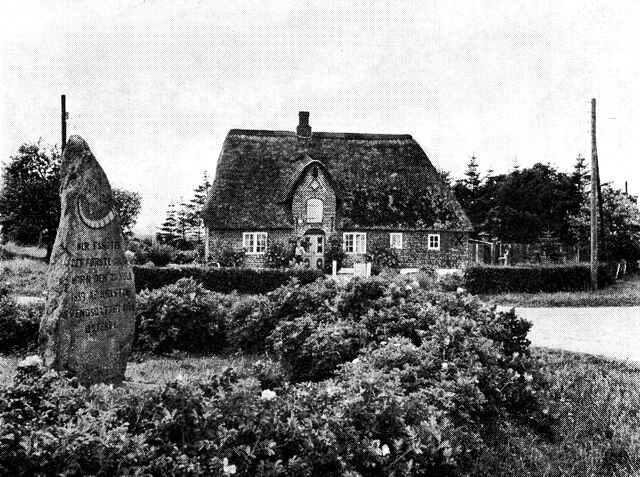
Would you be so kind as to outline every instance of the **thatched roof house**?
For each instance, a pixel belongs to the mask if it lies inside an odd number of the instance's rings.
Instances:
[[[466,236],[471,229],[470,221],[422,149],[410,135],[311,132],[308,113],[301,112],[297,132],[232,129],[227,135],[218,161],[215,178],[203,212],[203,218],[209,234],[209,249],[219,248],[221,241],[236,247],[244,247],[250,256],[249,264],[260,266],[262,254],[270,242],[310,236],[310,250],[304,253],[312,266],[323,262],[325,239],[334,234],[343,239],[350,261],[357,260],[374,244],[397,248],[403,265],[411,266],[444,261],[451,253],[451,249],[466,248]]]

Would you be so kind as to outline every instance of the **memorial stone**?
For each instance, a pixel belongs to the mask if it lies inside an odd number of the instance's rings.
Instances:
[[[72,136],[65,147],[61,165],[61,216],[48,272],[48,294],[45,312],[40,325],[40,353],[46,366],[78,377],[80,382],[88,385],[96,383],[120,383],[123,379],[132,344],[135,324],[135,290],[132,270],[125,257],[120,221],[114,205],[113,194],[107,177],[86,143],[80,136]]]

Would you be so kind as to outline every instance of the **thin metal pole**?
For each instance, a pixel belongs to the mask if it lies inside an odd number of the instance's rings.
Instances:
[[[591,132],[592,145],[591,166],[591,199],[590,203],[591,209],[591,258],[590,262],[591,266],[591,286],[592,290],[597,290],[598,286],[598,281],[597,277],[598,271],[598,164],[596,144],[596,100],[594,97],[591,102],[592,107],[591,116],[592,127]]]
[[[63,153],[66,142],[67,137],[66,124],[67,117],[66,108],[66,96],[61,94],[61,122],[62,132],[61,153]]]

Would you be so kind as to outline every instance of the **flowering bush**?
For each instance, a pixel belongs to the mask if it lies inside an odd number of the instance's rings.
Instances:
[[[372,273],[377,276],[383,269],[397,269],[399,266],[399,258],[397,250],[388,246],[384,246],[379,244],[374,244],[370,251],[366,255],[366,261],[372,263]]]
[[[271,242],[269,245],[264,257],[265,262],[264,263],[266,268],[281,268],[289,266],[289,264],[293,257],[293,247],[280,242]]]
[[[500,313],[464,292],[444,293],[373,277],[340,286],[329,280],[302,286],[294,281],[260,298],[211,293],[189,278],[168,287],[140,294],[137,346],[141,349],[161,352],[176,349],[216,351],[228,340],[237,347],[254,351],[274,351],[279,363],[264,357],[239,372],[228,369],[208,379],[143,388],[129,385],[114,390],[106,386],[82,387],[75,380],[44,371],[35,359],[19,369],[14,385],[0,389],[0,474],[25,475],[63,474],[72,475],[466,475],[491,442],[515,425],[548,432],[550,423],[543,391],[546,384],[525,337],[530,325],[512,312]]]
[[[337,234],[332,234],[326,239],[325,258],[325,265],[324,269],[326,273],[332,273],[332,264],[334,260],[337,262],[337,268],[340,269],[346,257],[346,253],[344,249],[342,241]]]
[[[226,314],[229,304],[225,296],[209,292],[191,278],[184,278],[172,285],[157,290],[141,292],[138,297],[136,324],[136,340],[134,346],[138,351],[159,353],[182,350],[218,352],[226,346],[226,337],[225,330]]]

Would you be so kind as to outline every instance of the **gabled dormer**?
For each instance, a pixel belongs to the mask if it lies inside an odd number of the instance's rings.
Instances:
[[[291,181],[283,200],[290,205],[296,235],[303,235],[310,229],[322,230],[327,235],[336,232],[338,211],[341,198],[338,188],[333,178],[322,162],[313,159],[306,154],[299,159],[299,163],[292,174]]]

